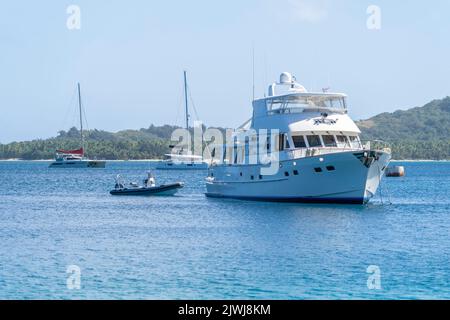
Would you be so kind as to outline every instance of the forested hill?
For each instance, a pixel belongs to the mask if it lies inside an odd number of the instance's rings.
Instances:
[[[419,159],[450,160],[450,96],[440,100],[435,100],[422,107],[415,108],[404,111],[397,111],[393,113],[383,113],[367,120],[356,122],[363,133],[362,138],[366,140],[378,139],[390,142],[392,145],[394,159]]]
[[[362,139],[367,140],[383,140],[392,143],[393,159],[415,159],[450,160],[450,97],[440,100],[435,100],[422,107],[391,113],[383,113],[367,120],[356,122],[362,131]],[[96,130],[92,130],[85,132],[87,156],[94,158],[111,160],[116,159],[124,160],[133,159],[151,159],[160,158],[166,153],[170,152],[170,136],[177,127],[168,125],[162,126],[151,125],[149,128],[137,130],[127,130],[114,133]],[[80,133],[75,127],[67,131],[60,131],[57,137],[43,140],[37,140],[0,145],[0,159],[12,159],[17,158],[26,160],[45,159],[52,159],[56,149],[65,149],[80,148],[79,141]]]
[[[356,123],[368,138],[382,138],[386,140],[414,140],[418,141],[425,140],[429,141],[450,139],[450,97],[440,100],[435,100],[422,107],[415,108],[404,111],[397,111],[393,113],[383,113],[367,120]]]
[[[115,133],[105,131],[91,130],[84,132],[85,141],[85,145],[88,157],[110,160],[149,159],[159,158],[170,151],[169,147],[169,143],[172,132],[179,127],[167,125],[158,127],[151,125],[150,128],[137,130],[126,130]],[[80,147],[80,132],[76,128],[72,128],[68,131],[60,131],[57,137],[43,140],[37,140],[22,142],[15,142],[4,145],[0,145],[0,159],[13,159],[17,158],[26,160],[45,159],[53,159],[56,149],[75,149]]]

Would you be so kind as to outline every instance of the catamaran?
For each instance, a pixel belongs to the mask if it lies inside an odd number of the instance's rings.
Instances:
[[[283,202],[364,204],[368,202],[376,193],[384,173],[391,159],[391,150],[384,144],[363,143],[360,139],[360,130],[348,115],[346,95],[341,93],[319,92],[315,93],[308,92],[290,73],[284,72],[280,77],[280,82],[270,85],[267,97],[253,100],[253,118],[235,131],[233,139],[224,146],[220,159],[214,159],[206,180],[207,196],[211,197]],[[275,131],[274,137],[266,132]]]
[[[191,150],[186,150],[182,147],[177,150],[175,150],[173,146],[171,154],[164,154],[164,160],[158,162],[155,169],[162,170],[206,170],[209,166],[209,162],[201,156],[192,154]],[[189,114],[188,99],[187,76],[186,71],[184,71],[184,86],[185,108],[185,129],[189,131],[189,120],[190,116]]]
[[[106,162],[98,160],[91,160],[84,157],[85,151],[84,145],[83,126],[82,106],[80,85],[78,82],[77,86],[78,94],[78,101],[80,124],[80,140],[81,148],[74,150],[56,150],[55,161],[48,166],[51,168],[105,168]]]

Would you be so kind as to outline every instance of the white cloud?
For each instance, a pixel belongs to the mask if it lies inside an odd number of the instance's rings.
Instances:
[[[328,14],[328,1],[324,0],[288,0],[289,5],[292,16],[294,19],[306,22],[310,22],[312,23],[321,21],[327,18]]]

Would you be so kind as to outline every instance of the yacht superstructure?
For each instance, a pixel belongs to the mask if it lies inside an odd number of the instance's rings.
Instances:
[[[253,200],[287,202],[326,203],[343,203],[362,204],[367,202],[375,195],[383,174],[391,159],[390,149],[361,141],[359,136],[361,132],[347,113],[347,98],[345,94],[324,92],[310,93],[290,74],[286,72],[280,75],[280,82],[270,85],[267,97],[253,101],[253,117],[246,124],[235,132],[232,141],[225,145],[220,159],[216,159],[210,169],[206,184],[207,196]]]

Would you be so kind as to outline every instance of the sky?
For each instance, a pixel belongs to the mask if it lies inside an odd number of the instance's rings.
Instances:
[[[446,0],[419,1],[355,0],[272,0],[184,1],[112,0],[32,1],[16,0],[1,3],[0,9],[0,143],[50,137],[77,124],[75,91],[76,83],[80,81],[88,128],[112,131],[147,127],[151,124],[182,124],[183,70],[187,70],[190,91],[199,119],[209,126],[237,127],[251,117],[253,58],[256,97],[263,96],[269,84],[277,80],[283,71],[291,72],[309,91],[318,91],[325,87],[348,94],[350,115],[357,121],[381,113],[421,106],[430,101],[450,95],[450,2]],[[78,5],[80,16],[67,11],[70,5]],[[368,8],[375,5],[381,14],[375,16]]]

